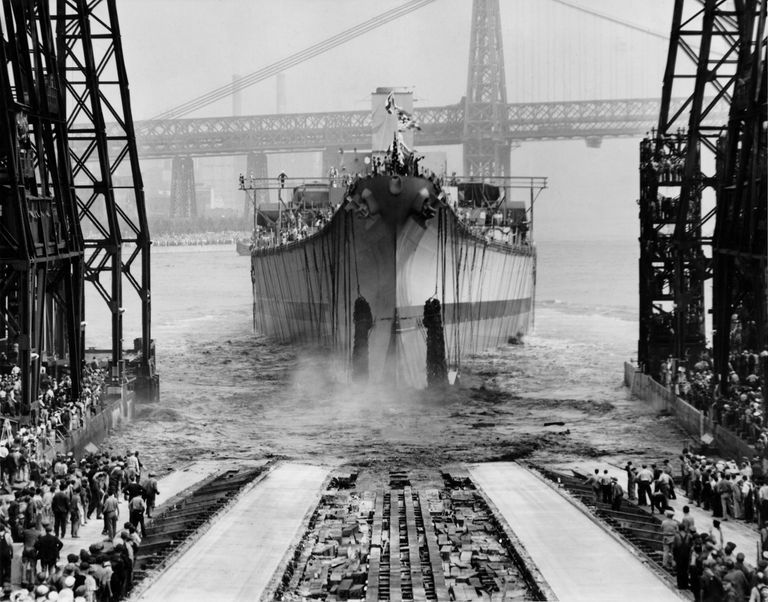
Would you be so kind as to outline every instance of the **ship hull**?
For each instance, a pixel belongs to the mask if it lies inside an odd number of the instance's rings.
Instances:
[[[426,384],[426,332],[422,322],[425,301],[434,298],[440,300],[448,369],[459,371],[466,356],[526,335],[533,326],[536,256],[533,246],[492,242],[471,232],[448,206],[438,205],[436,213],[425,219],[422,205],[429,183],[417,177],[406,179],[401,194],[391,195],[385,176],[366,182],[369,204],[342,207],[320,232],[300,242],[268,249],[256,249],[251,257],[254,300],[254,323],[256,330],[286,342],[311,342],[333,350],[342,368],[350,367],[355,326],[353,316],[355,300],[361,296],[370,305],[373,322],[368,338],[368,376],[371,381],[422,387]]]

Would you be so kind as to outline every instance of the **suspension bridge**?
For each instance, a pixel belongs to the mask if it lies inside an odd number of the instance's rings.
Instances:
[[[451,105],[414,108],[414,116],[421,126],[413,142],[419,147],[462,145],[465,175],[499,174],[509,171],[509,150],[524,141],[583,139],[590,146],[599,146],[603,138],[637,136],[650,130],[659,115],[658,88],[669,34],[597,11],[570,0],[552,0],[548,2],[524,3],[522,13],[502,19],[502,10],[510,7],[494,2],[475,2],[472,9],[466,94]],[[241,94],[246,89],[310,60],[322,61],[323,54],[379,27],[394,28],[402,19],[429,19],[434,0],[412,0],[231,82],[160,113],[151,119],[136,122],[137,145],[142,159],[171,159],[171,216],[182,217],[196,215],[194,160],[200,157],[248,157],[246,170],[266,177],[266,153],[315,151],[322,153],[325,170],[341,149],[365,148],[370,144],[371,114],[366,110],[197,117],[203,108]],[[632,47],[643,46],[644,60],[630,60]],[[511,73],[507,72],[504,47],[510,45]],[[561,42],[565,31],[570,32],[567,42]]]

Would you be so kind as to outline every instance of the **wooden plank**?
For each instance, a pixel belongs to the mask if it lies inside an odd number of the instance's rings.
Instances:
[[[372,530],[371,548],[369,556],[369,565],[366,598],[367,602],[376,602],[379,598],[379,583],[381,551],[381,536],[383,516],[383,508],[384,494],[382,490],[376,492]]]
[[[371,546],[381,546],[382,523],[383,519],[383,512],[384,492],[380,490],[376,492],[376,498],[374,510],[374,514],[372,527]]]
[[[426,596],[419,552],[418,535],[415,519],[415,512],[411,487],[406,487],[404,491],[404,501],[408,541],[411,582],[412,582],[413,600],[420,601],[426,600]]]
[[[380,564],[381,548],[377,547],[372,547],[369,556],[369,564],[366,599],[367,602],[377,602],[379,599],[379,580]]]
[[[390,492],[390,509],[389,542],[390,578],[390,602],[402,602],[400,553],[399,534],[399,504],[398,497],[399,491],[392,489]]]
[[[446,584],[444,571],[433,523],[426,500],[422,500],[420,496],[420,507],[424,525],[425,539],[427,546],[435,587],[435,592],[437,600],[450,600]]]

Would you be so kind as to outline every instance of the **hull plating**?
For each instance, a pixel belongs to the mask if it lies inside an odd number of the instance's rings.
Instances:
[[[509,338],[526,334],[532,328],[536,257],[533,247],[491,243],[467,230],[449,207],[442,206],[434,217],[424,220],[414,214],[412,189],[429,185],[425,179],[409,178],[403,194],[391,196],[386,185],[390,178],[381,176],[366,182],[374,200],[364,211],[340,209],[324,229],[305,240],[285,246],[256,250],[252,256],[255,329],[286,342],[314,342],[334,349],[342,367],[350,363],[354,327],[352,316],[355,299],[362,295],[372,308],[373,326],[369,334],[369,380],[421,387],[426,384],[426,333],[422,324],[424,302],[435,296],[442,304],[446,350],[449,369],[459,369],[465,356],[507,342]]]

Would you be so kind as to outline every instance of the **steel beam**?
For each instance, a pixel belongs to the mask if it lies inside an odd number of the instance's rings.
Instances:
[[[63,111],[63,86],[54,47],[47,1],[4,1],[0,23],[5,43],[0,45],[0,187],[0,328],[7,370],[13,363],[19,367],[21,388],[16,410],[21,422],[34,422],[37,414],[41,367],[54,364],[57,358],[66,358],[74,398],[80,395],[82,356],[80,325],[82,308],[81,283],[83,258],[82,239],[77,219],[67,149],[67,131]]]
[[[716,185],[714,173],[704,173],[714,165],[718,139],[723,133],[737,75],[735,58],[741,36],[736,17],[742,7],[741,3],[728,0],[675,0],[669,46],[657,131],[641,143],[640,331],[638,355],[646,370],[657,376],[660,363],[667,357],[675,358],[677,365],[691,365],[705,355],[706,342],[705,331],[704,281],[711,276],[710,240],[703,234],[703,227],[714,214],[714,210],[702,215],[702,201],[705,190]],[[672,209],[672,215],[662,209],[665,204]],[[664,291],[659,288],[659,282],[664,282]]]
[[[766,295],[767,244],[766,221],[766,136],[763,125],[768,119],[766,104],[766,5],[765,1],[745,0],[737,16],[739,35],[736,81],[726,135],[720,139],[717,167],[717,207],[715,233],[713,239],[713,268],[714,282],[713,305],[713,353],[722,393],[728,393],[730,367],[736,355],[746,352],[758,353],[768,345]],[[762,373],[763,384],[768,375]]]
[[[352,111],[344,112],[201,118],[137,122],[137,139],[141,158],[169,158],[177,155],[214,156],[240,155],[255,152],[315,150],[343,147],[367,148],[370,144],[370,112]],[[586,139],[597,137],[628,137],[648,133],[659,117],[659,99],[620,99],[608,100],[508,104],[506,108],[506,125],[501,137],[510,144],[530,140]],[[425,107],[413,111],[423,130],[415,133],[415,143],[418,147],[441,145],[461,144],[464,130],[462,104],[442,107]],[[672,99],[671,106],[676,112],[686,99]],[[724,123],[727,119],[727,111],[718,110],[718,116]]]
[[[141,387],[152,389],[154,373],[154,348],[151,341],[150,243],[128,85],[115,0],[57,0],[56,29],[59,61],[66,74],[66,110],[74,184],[78,203],[78,214],[84,232],[85,264],[84,278],[93,285],[106,304],[111,316],[111,355],[112,377],[120,380],[127,359],[123,342],[124,294],[133,292],[138,297],[141,316],[141,337],[137,357],[132,362]]]

